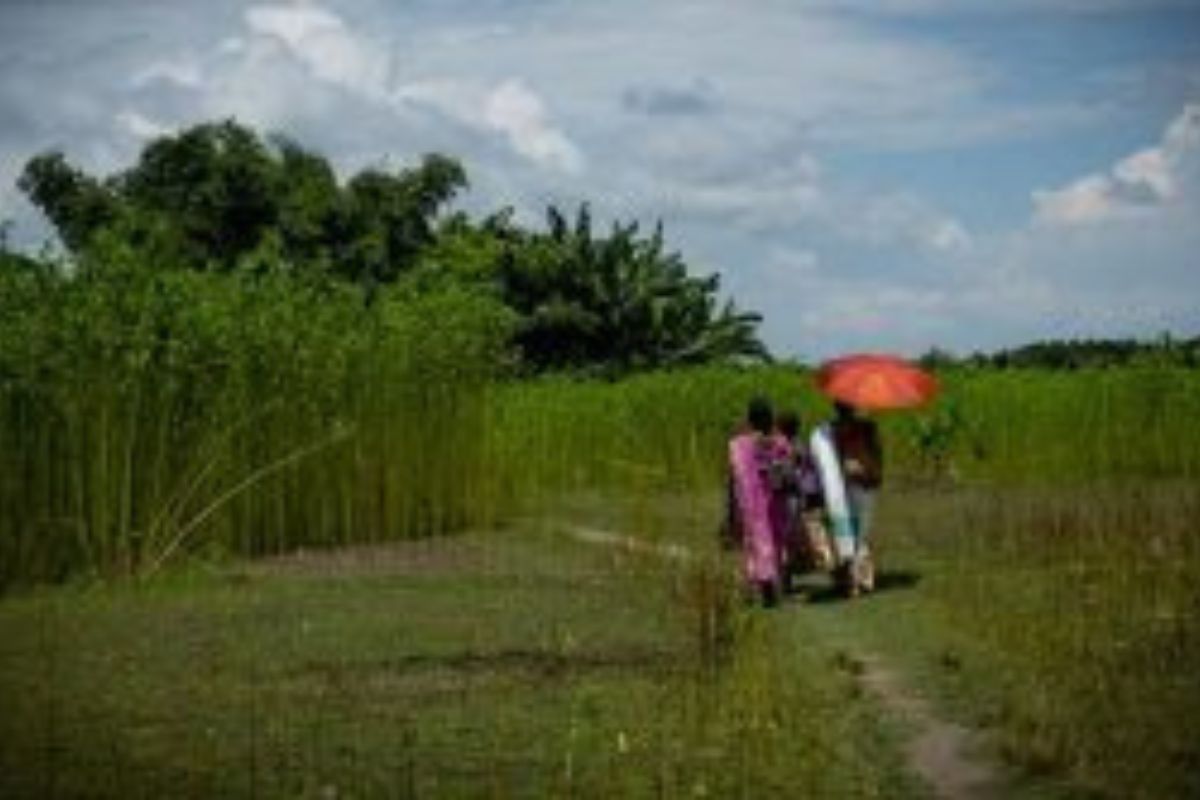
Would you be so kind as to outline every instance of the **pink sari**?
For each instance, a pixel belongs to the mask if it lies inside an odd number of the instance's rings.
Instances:
[[[778,456],[778,440],[751,433],[734,436],[729,445],[730,468],[741,526],[745,573],[747,580],[758,584],[779,582],[780,573],[782,537],[787,517],[786,503],[781,503],[772,488],[770,473],[772,461]]]
[[[793,555],[793,548],[790,534],[794,525],[795,510],[789,505],[788,494],[779,487],[773,487],[769,503],[769,513],[772,529],[776,544],[776,556],[781,576],[784,566],[788,564]],[[770,440],[770,458],[779,470],[781,480],[795,484],[797,480],[795,465],[795,448],[787,438],[781,435],[773,435]]]

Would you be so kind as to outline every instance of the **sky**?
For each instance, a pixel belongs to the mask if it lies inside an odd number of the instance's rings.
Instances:
[[[280,131],[327,155],[344,175],[368,166],[404,167],[431,150],[459,157],[472,183],[457,205],[477,214],[512,206],[522,222],[541,224],[546,206],[590,202],[594,220],[663,221],[668,242],[698,273],[720,272],[723,292],[764,316],[762,335],[775,354],[808,359],[861,349],[916,354],[934,346],[961,353],[1047,338],[1200,335],[1200,0],[574,0],[154,0],[0,0],[0,219],[12,220],[11,242],[37,248],[50,231],[14,186],[23,164],[37,152],[58,148],[85,170],[106,174],[128,167],[149,139],[203,121],[231,117],[265,131]]]

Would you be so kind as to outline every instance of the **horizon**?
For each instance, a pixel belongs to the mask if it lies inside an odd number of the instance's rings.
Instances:
[[[1043,340],[1191,337],[1200,332],[1200,228],[1200,4],[1186,0],[1023,0],[1003,7],[932,0],[813,2],[802,7],[762,0],[750,12],[719,0],[578,7],[558,0],[511,2],[218,2],[147,6],[121,0],[1,4],[0,219],[13,219],[12,243],[36,248],[50,230],[15,188],[20,168],[34,154],[56,148],[87,171],[106,174],[129,166],[148,139],[212,119],[232,117],[261,131],[281,131],[328,156],[343,175],[374,163],[407,164],[428,150],[462,159],[473,185],[455,206],[477,214],[512,205],[522,223],[540,225],[545,206],[588,202],[601,229],[614,219],[663,220],[667,241],[697,273],[715,271],[740,307],[763,314],[762,339],[778,358],[809,361],[851,350],[988,352]]]

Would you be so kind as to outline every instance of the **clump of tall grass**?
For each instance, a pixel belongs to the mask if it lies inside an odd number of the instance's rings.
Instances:
[[[233,276],[155,268],[121,245],[98,247],[69,276],[55,271],[5,276],[0,307],[0,583],[62,578],[77,571],[133,575],[156,569],[175,555],[197,549],[254,554],[311,545],[424,535],[492,520],[498,511],[487,439],[489,383],[507,336],[508,314],[492,299],[461,288],[406,294],[399,288],[365,307],[360,293],[336,282],[293,274],[278,261],[255,261]]]
[[[1060,372],[1044,370],[953,370],[941,375],[944,399],[926,412],[888,416],[884,420],[890,459],[909,475],[921,471],[910,469],[936,460],[967,480],[1046,485],[1070,485],[1137,477],[1194,480],[1200,473],[1200,372],[1178,366],[1147,364],[1113,369],[1094,368]]]
[[[805,390],[804,376],[795,369],[710,366],[636,375],[616,382],[549,376],[502,386],[495,399],[495,420],[492,432],[504,462],[512,466],[508,479],[514,495],[535,498],[585,490],[709,491],[723,479],[726,442],[752,395],[768,393],[780,407],[805,406],[807,419],[815,419],[824,404]]]
[[[889,476],[905,481],[953,474],[960,480],[1066,485],[1136,476],[1192,480],[1200,471],[1200,374],[1183,367],[1151,366],[1070,371],[962,369],[941,374],[943,397],[928,409],[880,415]],[[623,488],[637,471],[662,475],[661,486],[692,490],[711,489],[724,468],[725,442],[744,412],[746,401],[756,394],[768,395],[777,409],[797,409],[808,427],[830,416],[829,402],[814,391],[808,371],[786,366],[748,368],[712,366],[640,375],[614,382],[554,376],[504,386],[495,399],[493,435],[505,461],[514,465],[507,482],[550,495],[596,487]]]

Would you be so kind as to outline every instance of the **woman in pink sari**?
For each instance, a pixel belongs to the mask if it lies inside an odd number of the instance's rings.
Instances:
[[[729,444],[729,461],[733,498],[740,527],[745,576],[748,584],[760,593],[764,606],[776,606],[780,594],[784,531],[779,528],[786,517],[786,506],[781,507],[782,499],[774,484],[772,467],[780,461],[781,440],[773,435],[773,416],[771,406],[764,398],[754,398],[748,408],[745,430],[734,437]]]

